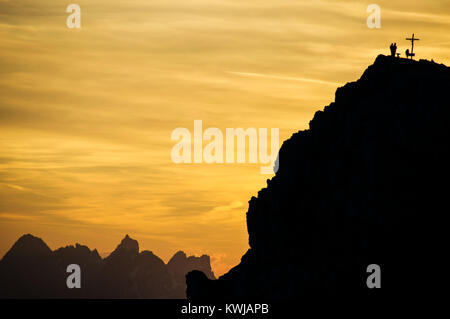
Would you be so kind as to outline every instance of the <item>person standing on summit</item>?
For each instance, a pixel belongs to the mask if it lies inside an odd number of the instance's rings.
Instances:
[[[391,43],[390,48],[392,58],[393,57],[395,57],[397,49],[397,47],[396,43]]]

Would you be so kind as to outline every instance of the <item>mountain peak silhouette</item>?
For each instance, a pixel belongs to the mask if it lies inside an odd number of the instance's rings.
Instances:
[[[51,255],[51,249],[47,246],[43,240],[30,234],[26,234],[21,236],[12,247],[5,255],[3,259],[7,260],[11,258],[24,257],[30,258],[31,257],[46,257]]]
[[[209,274],[213,280],[209,256],[198,257],[188,257],[183,253],[172,257],[170,265],[166,265],[163,260],[151,252],[146,250],[139,253],[139,244],[127,234],[112,253],[103,260],[96,249],[90,250],[87,246],[79,244],[65,246],[53,251],[47,246],[43,240],[29,234],[21,237],[4,256],[0,263],[0,298],[186,298],[186,290],[185,277],[186,273],[195,269],[201,270]],[[68,289],[66,285],[67,266],[71,264],[78,264],[81,269],[81,289]],[[181,262],[173,262],[177,260],[181,255]]]
[[[186,274],[186,269],[189,269],[189,271],[196,269],[197,270],[202,270],[206,275],[210,279],[216,279],[210,265],[210,257],[207,255],[203,255],[199,257],[193,256],[187,256],[185,252],[179,250],[169,261],[167,265],[170,271],[184,278]]]
[[[116,249],[116,250],[120,250],[118,249],[129,251],[134,253],[138,253],[139,251],[139,245],[137,241],[129,237],[128,233],[121,242]]]
[[[61,258],[76,259],[87,260],[91,260],[94,262],[100,262],[101,258],[97,250],[95,249],[91,251],[87,246],[76,243],[75,246],[71,245],[66,246],[58,249],[53,252],[56,256],[61,256]]]
[[[424,60],[417,61],[379,55],[356,82],[350,82],[337,89],[334,101],[321,111],[316,112],[307,129],[296,133],[282,144],[279,153],[279,168],[276,174],[258,194],[250,199],[247,214],[247,225],[250,247],[239,264],[217,280],[210,280],[196,270],[187,275],[187,293],[189,299],[245,299],[258,300],[332,296],[344,298],[372,296],[375,292],[367,287],[367,267],[372,264],[379,264],[382,274],[382,293],[394,298],[399,293],[414,293],[420,287],[440,282],[443,253],[446,249],[440,237],[449,232],[439,230],[439,225],[445,225],[443,207],[448,207],[446,186],[450,176],[450,110],[448,100],[450,71],[447,66]]]
[[[185,252],[180,250],[175,253],[169,261],[168,264],[175,262],[177,262],[179,260],[183,260],[187,259],[187,256]]]

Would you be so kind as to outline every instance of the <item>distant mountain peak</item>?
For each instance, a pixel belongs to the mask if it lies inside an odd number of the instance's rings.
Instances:
[[[176,265],[176,270],[150,251],[146,250],[139,253],[139,244],[127,234],[113,252],[107,258],[102,259],[95,248],[92,252],[87,246],[78,243],[59,248],[52,252],[41,239],[28,234],[21,237],[0,262],[0,298],[167,298],[186,298],[186,285],[185,274],[195,268],[209,274],[208,278],[214,278],[208,258],[204,255],[200,258],[192,256],[188,257],[181,251],[177,252],[172,259],[172,263]],[[83,289],[66,289],[66,269],[69,264],[78,264],[82,268],[83,276]]]
[[[215,278],[214,274],[212,271],[210,263],[210,257],[207,255],[202,255],[201,257],[193,256],[188,257],[184,251],[179,251],[174,254],[167,264],[168,268],[175,273],[181,274],[183,277],[186,273],[186,269],[190,270],[200,270],[206,273],[206,276],[211,279]]]
[[[21,236],[16,242],[17,244],[32,243],[32,242],[42,244],[42,243],[45,245],[44,241],[38,237],[34,236],[33,235],[28,233]]]
[[[83,260],[87,260],[100,261],[101,259],[100,255],[96,249],[92,250],[90,250],[88,246],[79,244],[79,243],[74,244],[76,245],[69,245],[58,249],[53,252],[56,256],[68,256],[81,258]]]
[[[176,252],[169,261],[168,264],[171,264],[186,260],[187,258],[187,256],[185,252],[180,250],[181,251]]]
[[[137,240],[133,239],[127,234],[122,240],[120,244],[117,246],[116,250],[118,250],[118,249],[127,251],[132,252],[137,254],[139,251],[139,245]]]
[[[5,255],[2,260],[6,260],[15,257],[32,257],[49,256],[52,252],[51,250],[43,240],[30,234],[26,234],[21,236],[11,248]]]

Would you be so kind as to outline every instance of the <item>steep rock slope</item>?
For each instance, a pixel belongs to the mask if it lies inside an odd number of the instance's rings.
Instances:
[[[438,229],[446,224],[449,168],[450,106],[449,100],[450,72],[448,67],[424,60],[418,61],[387,57],[380,55],[356,82],[348,83],[336,91],[335,101],[316,113],[307,130],[296,133],[282,145],[279,154],[279,169],[276,174],[258,194],[250,200],[247,216],[250,249],[242,258],[241,263],[219,279],[211,282],[202,272],[194,271],[187,275],[188,298],[228,299],[239,298],[283,299],[296,297],[351,296],[370,296],[381,291],[384,295],[415,294],[422,287],[437,284],[445,269],[443,239],[444,233]],[[382,275],[382,290],[367,289],[367,267],[370,263],[380,265]]]

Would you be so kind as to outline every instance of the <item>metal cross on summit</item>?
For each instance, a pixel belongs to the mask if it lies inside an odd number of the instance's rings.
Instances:
[[[414,49],[414,41],[417,41],[421,39],[415,38],[414,37],[414,32],[412,35],[412,38],[406,38],[406,40],[411,41],[412,47],[411,46],[411,51],[410,53],[408,48],[406,51],[406,58],[411,57],[412,60],[415,55],[413,51]]]

